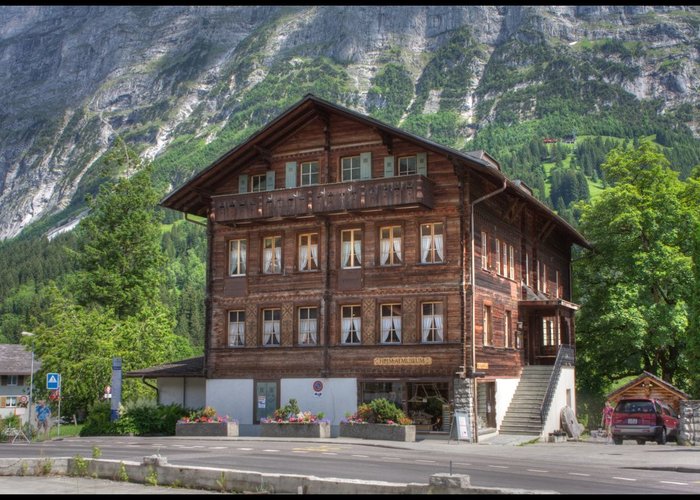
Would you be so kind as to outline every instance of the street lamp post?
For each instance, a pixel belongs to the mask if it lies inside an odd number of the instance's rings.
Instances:
[[[32,426],[32,420],[33,388],[34,362],[34,334],[30,332],[22,331],[20,335],[25,336],[32,337],[32,351],[30,381],[30,392],[28,404],[29,411],[28,412],[28,422],[31,430]]]

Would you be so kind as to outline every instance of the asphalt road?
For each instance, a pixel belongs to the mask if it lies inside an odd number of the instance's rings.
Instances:
[[[464,442],[425,440],[414,443],[373,442],[333,438],[325,440],[280,440],[257,438],[96,437],[92,438],[68,438],[41,443],[8,445],[0,444],[0,457],[91,457],[94,447],[100,448],[101,458],[140,462],[144,456],[158,454],[165,457],[171,465],[214,467],[242,470],[383,481],[427,483],[431,474],[442,472],[469,474],[472,485],[537,490],[551,490],[566,494],[700,494],[700,448],[650,444],[640,446],[630,440],[619,446],[588,442],[538,443],[521,446],[470,444]],[[8,491],[2,485],[7,479],[0,477],[0,491]],[[150,492],[155,493],[151,486],[140,486]]]

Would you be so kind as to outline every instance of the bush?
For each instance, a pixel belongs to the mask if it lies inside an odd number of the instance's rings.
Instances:
[[[175,435],[175,425],[182,414],[188,410],[177,404],[161,405],[152,400],[141,399],[129,404],[120,412],[120,416],[115,422],[111,422],[111,409],[110,402],[99,402],[92,406],[89,412],[87,420],[80,433],[81,436],[102,435]]]
[[[373,400],[369,403],[360,404],[355,414],[347,417],[348,423],[378,423],[404,425],[410,425],[413,421],[406,416],[402,410],[393,403],[382,398]]]

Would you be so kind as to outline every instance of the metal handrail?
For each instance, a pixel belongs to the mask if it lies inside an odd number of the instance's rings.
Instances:
[[[566,364],[568,366],[573,365],[575,360],[573,346],[563,344],[559,346],[553,369],[550,377],[544,399],[541,405],[540,412],[541,423],[544,424],[553,398],[555,388],[558,381],[562,365]]]

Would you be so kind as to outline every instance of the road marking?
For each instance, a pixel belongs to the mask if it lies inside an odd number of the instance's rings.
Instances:
[[[363,455],[351,455],[352,457],[361,458],[369,458],[369,456]]]
[[[590,476],[590,474],[580,473],[569,472],[568,474],[571,475],[583,476],[588,477]]]
[[[548,473],[548,471],[547,470],[531,469],[527,469],[527,471],[532,472],[544,473]]]
[[[265,449],[261,451],[268,452],[278,452],[281,450],[273,449]]]
[[[418,463],[436,463],[436,461],[430,460],[414,460]]]
[[[401,458],[393,457],[380,457],[381,459],[388,460],[396,460],[401,461]]]
[[[688,483],[682,482],[664,481],[660,481],[660,483],[668,484],[679,485],[688,485]]]
[[[304,450],[293,450],[294,453],[302,453],[304,454],[309,452],[305,450]]]
[[[217,446],[215,447],[214,447],[209,448],[213,450],[226,449],[226,447],[222,446]]]
[[[331,452],[324,452],[321,454],[326,455],[337,455],[337,453]]]
[[[472,465],[469,463],[455,463],[454,465],[470,466]]]
[[[254,449],[252,448],[237,448],[238,450],[243,451],[250,451]]]
[[[611,478],[615,479],[627,481],[637,481],[637,479],[632,478],[618,477],[614,476]]]
[[[496,465],[494,465],[488,464],[489,467],[497,468],[501,468],[505,469],[509,468],[508,466]]]

